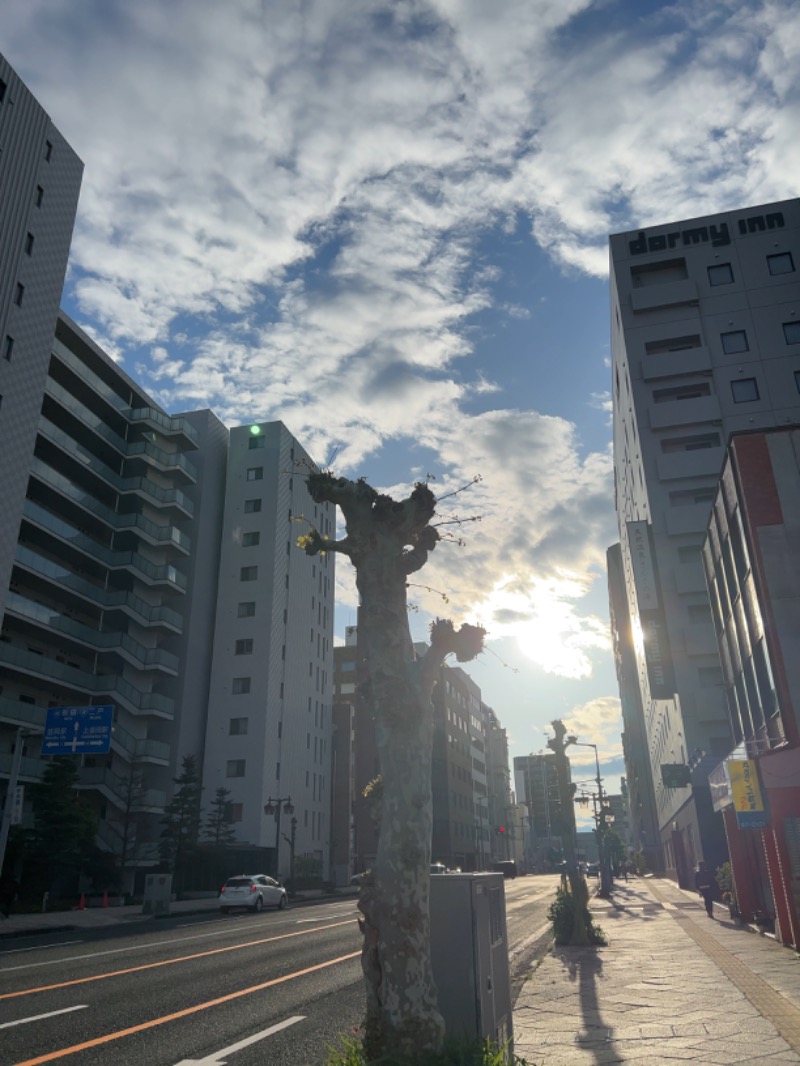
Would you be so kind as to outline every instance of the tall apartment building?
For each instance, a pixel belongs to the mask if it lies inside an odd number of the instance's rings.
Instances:
[[[5,459],[0,474],[0,801],[4,801],[17,743],[24,744],[19,780],[24,786],[39,781],[47,763],[39,742],[48,708],[113,704],[113,728],[109,753],[75,756],[81,790],[98,816],[98,843],[127,867],[123,887],[130,890],[134,873],[156,863],[163,812],[186,754],[205,765],[205,805],[219,786],[229,788],[238,841],[274,849],[277,826],[263,814],[269,797],[291,796],[298,824],[284,819],[279,840],[282,873],[292,852],[327,862],[334,567],[329,557],[311,560],[296,545],[295,515],[303,512],[325,532],[332,533],[330,508],[313,506],[295,462],[308,457],[280,422],[229,430],[208,410],[169,415],[58,308],[80,185],[82,164],[8,65],[0,56],[0,441]],[[22,824],[32,815],[26,798]]]
[[[517,800],[528,808],[528,828],[526,844],[526,858],[530,868],[540,872],[549,868],[552,850],[561,851],[562,816],[557,774],[556,757],[553,753],[533,754],[515,757],[513,763],[515,789]]]
[[[619,234],[610,237],[615,491],[622,555],[617,591],[628,603],[631,631],[616,636],[633,650],[641,699],[641,724],[647,743],[658,832],[666,869],[688,885],[693,865],[703,856],[712,866],[727,857],[720,816],[712,808],[707,773],[730,749],[730,732],[725,695],[700,554],[729,436],[735,431],[792,424],[800,418],[795,320],[800,316],[797,277],[800,201],[791,200]],[[688,767],[689,785],[662,775],[662,766]],[[626,763],[627,780],[646,782],[647,776]]]
[[[334,570],[332,554],[309,557],[294,543],[307,526],[293,523],[293,517],[303,515],[325,536],[334,535],[334,507],[314,504],[306,490],[304,474],[312,460],[281,422],[234,428],[230,434],[227,468],[203,777],[207,797],[220,788],[229,790],[238,840],[259,846],[278,848],[277,873],[288,876],[291,858],[291,827],[295,829],[295,854],[318,860],[326,879],[328,875],[333,650]],[[264,815],[269,800],[281,800],[282,822],[279,836],[277,815]]]

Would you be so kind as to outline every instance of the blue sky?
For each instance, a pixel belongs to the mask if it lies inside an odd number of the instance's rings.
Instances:
[[[481,621],[489,631],[488,651],[469,670],[509,731],[511,756],[540,750],[554,716],[599,748],[611,788],[622,770],[618,695],[609,646],[604,552],[616,535],[610,445],[607,234],[796,195],[800,168],[800,7],[795,0],[686,0],[678,3],[602,0],[293,0],[136,0],[0,0],[0,46],[87,166],[63,306],[171,412],[209,406],[230,424],[280,418],[321,462],[336,450],[336,470],[399,493],[430,472],[442,494],[481,475],[481,482],[443,507],[445,515],[481,515],[463,529],[464,547],[441,544],[418,580],[438,592],[412,588],[412,634],[422,640],[432,613]],[[339,568],[338,632],[355,620],[353,579],[344,563]],[[591,773],[594,753],[575,749],[575,778]]]

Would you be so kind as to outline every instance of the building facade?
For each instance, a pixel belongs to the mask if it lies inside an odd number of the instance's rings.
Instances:
[[[722,674],[701,564],[701,548],[729,436],[735,431],[792,424],[800,413],[792,324],[797,305],[799,200],[791,200],[611,236],[610,240],[615,498],[619,525],[621,564],[614,595],[627,602],[630,629],[618,636],[633,657],[642,706],[627,702],[646,739],[653,791],[652,799],[664,867],[683,884],[690,885],[693,866],[703,857],[714,867],[728,855],[720,816],[712,807],[707,773],[730,749],[730,730]],[[688,766],[689,784],[662,775],[664,767]],[[629,754],[627,778],[646,788],[648,774],[637,771]]]
[[[552,752],[515,757],[513,761],[515,793],[518,801],[526,805],[528,820],[525,848],[526,864],[531,871],[544,872],[554,869],[560,860],[562,847],[562,814],[558,783],[556,757]]]
[[[218,788],[228,788],[237,841],[280,851],[280,873],[295,854],[315,859],[326,873],[329,840],[333,566],[330,556],[311,560],[297,546],[294,516],[304,511],[323,533],[332,533],[332,509],[312,505],[299,466],[309,458],[280,422],[228,430],[210,410],[169,415],[59,308],[80,183],[82,164],[8,65],[0,56],[0,443],[4,449],[0,530],[0,796],[4,803],[15,755],[23,753],[17,781],[24,786],[40,780],[49,757],[40,743],[49,707],[113,706],[110,751],[74,757],[81,791],[97,817],[99,846],[116,857],[123,890],[132,889],[136,873],[157,864],[163,814],[184,758],[190,755],[203,767],[206,806]],[[292,796],[298,824],[269,822],[263,807],[273,795]],[[27,797],[21,812],[23,827],[32,815]]]
[[[800,945],[800,650],[800,429],[796,427],[732,435],[703,550],[703,558],[731,723],[733,747],[728,757],[711,776],[713,801],[724,817],[738,911],[750,922],[762,917],[774,925],[779,940],[797,949]],[[794,373],[800,380],[800,335]]]

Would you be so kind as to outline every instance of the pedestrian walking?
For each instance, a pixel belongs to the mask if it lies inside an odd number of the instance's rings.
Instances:
[[[713,897],[715,892],[716,884],[713,874],[707,869],[705,861],[699,861],[697,870],[695,874],[695,887],[699,894],[703,899],[707,915],[713,919]]]

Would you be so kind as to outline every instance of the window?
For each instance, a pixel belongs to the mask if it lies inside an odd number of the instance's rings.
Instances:
[[[53,144],[47,139],[45,150],[45,159],[48,163],[51,161],[53,149]]]
[[[255,614],[255,610],[256,606],[255,601],[243,601],[238,603],[238,609],[237,616],[241,618],[246,617],[253,617]]]
[[[790,252],[786,252],[767,256],[767,263],[770,275],[779,275],[794,272],[794,267],[793,258]]]
[[[723,351],[727,354],[734,354],[750,350],[749,349],[745,330],[738,330],[721,334],[721,340]]]
[[[734,401],[738,403],[755,401],[759,399],[759,393],[756,380],[755,378],[745,378],[731,381],[731,389]]]
[[[636,288],[669,283],[688,278],[688,274],[685,257],[671,260],[664,260],[653,263],[635,266],[631,268],[632,286]]]
[[[701,604],[689,605],[688,610],[689,621],[694,624],[699,623],[706,623],[711,621],[711,617],[710,604]]]
[[[712,286],[717,286],[732,283],[734,279],[731,263],[715,265],[707,267],[709,283]]]
[[[253,581],[257,579],[258,573],[258,566],[245,566],[240,569],[240,581]]]
[[[787,344],[800,344],[800,321],[796,322],[791,322],[783,323],[783,329],[785,340]]]
[[[645,348],[646,354],[651,355],[661,354],[702,347],[702,340],[700,335],[686,335],[682,336],[651,341],[645,343]]]
[[[0,79],[0,104],[4,101],[7,89],[7,84],[4,80]]]
[[[245,547],[258,546],[260,539],[260,533],[257,531],[252,531],[250,532],[244,532],[242,539],[242,546]]]
[[[708,667],[698,667],[698,678],[700,687],[715,687],[723,684],[723,678],[721,666],[712,666]]]
[[[232,694],[245,694],[250,692],[251,686],[251,677],[238,677],[233,679],[232,684]]]
[[[14,344],[14,338],[8,335],[5,338],[3,352],[3,356],[7,361],[11,361]]]
[[[251,468],[248,468],[246,472],[246,481],[258,481],[263,479],[263,467],[255,467]]]
[[[661,441],[662,451],[667,454],[683,451],[706,449],[720,446],[721,442],[719,434],[715,433],[709,433],[684,437],[668,438]]]
[[[716,486],[712,487],[691,489],[685,490],[677,490],[669,493],[670,504],[674,506],[686,506],[714,501],[716,494]]]
[[[226,766],[226,777],[231,778],[241,778],[245,776],[245,771],[246,761],[243,759],[238,759],[234,760],[228,760]]]
[[[42,186],[37,186],[35,200],[35,206],[38,207],[42,206],[44,191]]]
[[[229,719],[229,735],[246,735],[248,732],[248,725],[249,719],[246,717],[237,717]]]
[[[241,639],[235,641],[235,655],[248,655],[253,653],[253,639],[251,638]]]
[[[800,371],[794,371],[794,378],[796,387],[798,392],[800,393]]]
[[[29,231],[26,235],[25,244],[25,253],[30,256],[32,254],[34,243],[34,236]]]
[[[230,812],[229,822],[233,823],[240,823],[243,819],[243,803],[239,802],[228,804],[226,807]]]
[[[702,551],[701,545],[685,545],[678,548],[678,558],[681,563],[689,563],[698,561]]]
[[[248,440],[248,447],[250,450],[263,449],[265,445],[265,437],[261,436],[253,436],[251,435]]]
[[[244,513],[257,513],[261,511],[262,500],[259,498],[245,500],[244,507]]]
[[[24,294],[25,289],[23,284],[17,282],[15,291],[14,302],[16,306],[21,307],[23,302]]]
[[[701,397],[710,395],[711,390],[709,382],[700,382],[689,384],[667,388],[655,389],[653,393],[653,398],[655,403],[662,403]]]

